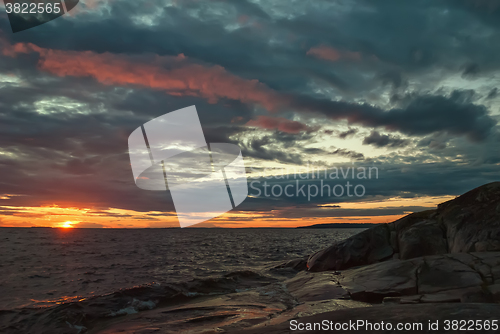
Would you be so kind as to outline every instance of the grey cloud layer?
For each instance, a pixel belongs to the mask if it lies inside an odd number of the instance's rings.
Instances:
[[[434,71],[445,77],[454,75],[474,83],[500,68],[500,9],[483,1],[364,1],[341,2],[321,1],[296,3],[300,8],[287,8],[285,1],[253,2],[243,1],[178,1],[176,6],[148,6],[136,1],[116,1],[107,3],[109,10],[101,16],[87,12],[67,20],[63,18],[13,36],[5,17],[0,18],[1,37],[12,43],[29,42],[44,48],[137,55],[145,54],[174,55],[182,53],[201,62],[223,66],[229,72],[247,79],[257,79],[290,101],[277,116],[299,115],[323,125],[345,120],[356,127],[338,132],[340,138],[358,141],[376,148],[402,149],[417,141],[418,146],[412,154],[395,156],[388,154],[369,161],[384,167],[385,179],[370,183],[370,196],[427,195],[458,194],[480,184],[498,179],[497,121],[486,101],[495,102],[498,96],[497,88],[488,81],[485,99],[473,98],[463,90],[441,90],[440,78],[429,77]],[[36,55],[23,55],[13,58],[0,56],[0,74],[18,76],[24,83],[0,85],[0,146],[5,154],[0,155],[1,193],[21,193],[30,196],[0,201],[0,205],[46,204],[56,202],[81,202],[91,206],[125,208],[141,211],[173,209],[168,204],[168,194],[142,191],[134,187],[127,155],[127,135],[150,118],[196,103],[208,142],[235,142],[242,148],[244,156],[259,161],[301,164],[313,157],[329,154],[362,161],[366,156],[347,147],[302,149],[307,144],[321,143],[317,132],[290,134],[274,131],[256,131],[244,125],[262,111],[260,107],[223,99],[216,104],[191,96],[175,97],[149,88],[104,86],[89,78],[55,77],[38,69]],[[360,60],[346,59],[331,61],[307,55],[308,49],[323,45],[339,51],[360,53]],[[245,206],[265,210],[292,204],[307,204],[298,199],[282,198],[272,202],[261,199],[247,199]],[[141,16],[150,15],[155,24],[150,26],[136,23]],[[391,95],[386,103],[375,103],[382,93]],[[458,155],[464,159],[459,166],[450,162]],[[45,101],[46,113],[40,113],[40,101]],[[410,83],[426,89],[410,90]],[[421,163],[434,159],[432,164]]]

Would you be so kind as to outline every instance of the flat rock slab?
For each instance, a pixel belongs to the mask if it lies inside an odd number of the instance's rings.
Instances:
[[[339,273],[333,272],[312,273],[303,271],[299,273],[293,278],[284,282],[289,292],[300,302],[309,302],[334,299],[351,299],[346,289],[338,284],[338,279]]]
[[[388,297],[398,297],[416,295],[424,296],[418,302],[442,302],[449,301],[462,302],[466,301],[485,302],[489,301],[487,297],[489,284],[500,281],[500,252],[480,253],[468,254],[462,253],[438,255],[406,260],[392,260],[343,271],[338,275],[331,276],[333,280],[349,294],[352,299],[372,303],[379,303]],[[341,290],[337,290],[336,294],[341,294]]]
[[[462,262],[451,255],[446,256],[434,256],[423,258],[424,260],[418,271],[418,292],[423,294],[434,293],[442,291],[472,287],[482,285],[483,281],[479,273],[475,271],[472,267]]]
[[[408,261],[395,260],[384,262],[363,267],[344,271],[339,278],[340,285],[345,288],[353,299],[368,302],[373,302],[377,303],[382,301],[384,297],[411,295],[417,294],[417,271],[424,261],[420,260],[406,260]]]
[[[282,288],[278,285],[271,285],[249,291],[218,296],[206,296],[194,299],[181,305],[167,306],[102,321],[96,324],[86,333],[93,334],[110,334],[119,333],[123,334],[152,333],[166,333],[170,334],[185,333],[216,333],[218,328],[226,326],[233,329],[244,328],[268,321],[271,314],[280,314],[285,311],[293,308],[296,304],[292,297]],[[63,332],[68,333],[75,334],[77,332]]]
[[[285,285],[275,284],[249,291],[218,296],[207,296],[195,299],[182,305],[178,305],[162,307],[112,319],[99,323],[86,333],[91,334],[103,334],[172,333],[215,333],[238,332],[243,329],[258,326],[264,327],[276,325],[297,317],[301,317],[350,308],[372,307],[368,304],[351,300],[316,300],[299,303],[287,290]],[[76,331],[56,332],[55,334],[76,334]],[[321,281],[326,282],[326,276],[321,280],[317,280],[313,286]],[[296,280],[295,284],[299,284],[301,280]]]

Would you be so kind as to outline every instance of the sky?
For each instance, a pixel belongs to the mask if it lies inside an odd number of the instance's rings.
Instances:
[[[235,143],[241,150],[248,177],[249,196],[239,207],[195,227],[292,227],[323,223],[379,223],[392,221],[412,212],[426,210],[483,184],[499,180],[500,56],[500,3],[496,0],[352,0],[346,1],[170,0],[146,1],[117,0],[83,0],[68,14],[29,30],[13,33],[3,6],[0,10],[0,226],[28,227],[33,226],[108,228],[179,227],[170,192],[141,190],[134,184],[128,152],[128,136],[144,123],[172,111],[195,105],[208,143]],[[322,186],[335,187],[338,195],[311,195]],[[292,197],[279,192],[289,185]],[[372,168],[371,178],[362,174]],[[304,185],[305,194],[297,190]]]

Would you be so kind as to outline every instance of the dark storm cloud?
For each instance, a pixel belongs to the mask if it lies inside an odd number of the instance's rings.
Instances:
[[[180,2],[178,6],[163,7],[149,6],[133,1],[109,2],[110,12],[102,17],[90,13],[76,16],[74,20],[60,19],[34,29],[26,31],[15,36],[15,42],[30,42],[45,48],[82,51],[90,50],[100,53],[106,52],[132,54],[139,53],[152,53],[160,55],[177,55],[182,53],[188,56],[223,66],[234,72],[244,75],[241,71],[262,71],[262,67],[255,63],[255,56],[258,49],[262,48],[261,36],[250,28],[243,28],[231,33],[224,29],[225,22],[214,19],[204,20],[203,13],[210,10],[210,6],[205,6],[203,2],[196,3]],[[132,16],[137,15],[148,15],[157,10],[161,12],[157,25],[153,26],[138,25],[133,23]],[[202,6],[200,18],[189,15],[188,9],[198,5]],[[242,1],[237,3],[242,11],[252,7],[259,8],[247,1]],[[6,20],[2,20],[0,25],[4,31],[8,31]],[[62,35],[58,32],[71,29],[71,35]],[[228,1],[224,4],[231,7],[237,5]],[[56,34],[60,38],[46,38],[52,34]],[[125,38],[117,38],[117,36],[128,36]],[[237,47],[245,45],[247,49]],[[246,63],[245,68],[240,65]],[[236,22],[237,15],[233,18]]]
[[[489,25],[494,28],[500,27],[499,18],[500,20],[500,3],[495,0],[460,0],[456,1],[452,0],[447,0],[449,5],[456,7],[469,13],[475,16],[479,20],[485,24]]]
[[[398,137],[384,134],[381,134],[377,131],[372,131],[369,136],[365,137],[363,141],[363,145],[373,145],[377,147],[404,147],[408,145],[409,141]]]
[[[299,164],[303,163],[303,157],[300,153],[290,152],[289,148],[300,147],[312,141],[314,137],[311,133],[290,134],[279,131],[271,131],[260,132],[256,129],[238,125],[231,124],[229,125],[216,125],[204,127],[205,137],[209,143],[227,142],[237,144],[240,148],[244,157],[287,163]],[[306,154],[317,154],[325,151],[321,149],[302,149],[301,151]]]
[[[46,84],[47,76],[35,76],[36,70],[27,65],[16,73],[24,80],[29,80],[30,85],[5,85],[0,90],[0,146],[6,154],[0,156],[0,173],[10,176],[1,182],[1,193],[28,194],[5,201],[5,205],[29,206],[59,204],[106,208],[117,208],[141,211],[170,211],[174,209],[169,193],[144,191],[136,187],[132,177],[127,150],[127,138],[132,131],[143,123],[174,109],[196,104],[206,137],[208,142],[236,142],[231,136],[255,130],[229,123],[236,117],[245,122],[251,118],[249,107],[239,102],[225,100],[223,104],[210,104],[202,99],[193,97],[173,97],[165,94],[144,89],[128,89],[103,86],[91,80],[80,80],[76,78],[50,79],[50,85]],[[275,132],[262,140],[256,139],[242,146],[245,157],[301,163],[300,155],[283,152],[280,145],[291,146],[299,139],[310,139],[311,135],[294,136]],[[12,63],[21,60],[7,58]],[[270,143],[274,147],[265,147]]]
[[[392,70],[381,74],[380,77],[383,83],[392,85],[393,88],[396,89],[400,88],[404,86],[407,86],[408,82],[404,79],[402,73],[398,71]]]
[[[463,78],[471,79],[476,77],[481,73],[479,65],[476,63],[472,63],[464,66],[464,69],[462,75]]]
[[[452,64],[455,58],[466,58],[470,61],[480,62],[486,59],[498,59],[500,49],[490,44],[485,46],[488,35],[472,36],[472,28],[478,23],[473,19],[477,11],[464,0],[452,1],[353,1],[351,7],[333,21],[331,17],[335,10],[335,2],[319,1],[302,5],[301,15],[283,18],[272,17],[266,5],[243,1],[179,2],[170,7],[146,6],[139,2],[123,1],[108,3],[110,10],[100,17],[91,13],[78,15],[72,20],[61,19],[25,32],[16,37],[17,41],[31,42],[44,47],[60,49],[91,50],[98,52],[131,53],[142,52],[176,55],[180,53],[223,66],[235,73],[245,76],[251,73],[258,73],[260,79],[274,88],[305,87],[302,77],[312,75],[338,84],[342,81],[351,88],[359,86],[304,55],[307,49],[320,44],[334,45],[339,49],[371,55],[386,63],[397,65],[410,72],[437,64]],[[399,87],[404,82],[399,71],[383,69],[380,76]],[[133,16],[157,14],[153,26],[135,24]],[[289,43],[271,48],[267,43],[270,37],[283,40],[290,39]],[[240,28],[233,30],[224,29],[224,25],[240,23]],[[210,7],[221,9],[221,15],[214,15]],[[56,34],[65,30],[71,30],[71,36]],[[3,30],[8,31],[8,22],[1,20]],[[457,59],[457,71],[466,59]],[[199,15],[189,15],[194,11],[198,11]],[[489,47],[488,55],[482,51]],[[60,38],[46,38],[56,35]],[[296,65],[299,60],[302,66]]]
[[[301,150],[306,154],[324,154],[325,152],[326,151],[320,148],[305,148]]]
[[[339,134],[339,138],[344,139],[348,137],[357,133],[359,129],[351,128],[349,130],[342,132]]]
[[[441,138],[434,138],[433,136],[429,136],[422,139],[418,142],[418,145],[422,147],[427,147],[431,149],[436,149],[441,150],[445,148],[446,148],[447,144],[446,140],[444,140]]]
[[[350,150],[344,149],[337,149],[333,151],[332,150],[331,154],[336,155],[338,155],[346,157],[357,160],[362,160],[364,159],[364,155],[361,153]]]
[[[68,160],[63,166],[55,165],[55,167],[67,173],[71,174],[84,175],[88,175],[95,174],[96,172],[95,166],[100,162],[101,158],[97,157],[92,157],[94,158],[80,159],[76,158]]]
[[[234,20],[251,8],[262,25],[260,29],[244,26],[231,32],[223,28],[225,24],[232,19],[193,17],[182,6],[207,10],[204,5],[190,2],[178,7],[161,8],[163,19],[156,25],[147,28],[133,24],[128,12],[149,14],[152,10],[138,4],[126,2],[111,3],[112,15],[103,20],[89,21],[87,17],[73,21],[62,20],[44,28],[46,33],[71,23],[80,26],[75,31],[75,39],[81,41],[75,49],[127,53],[136,51],[175,55],[181,53],[211,63],[220,64],[232,72],[247,78],[258,76],[261,81],[285,94],[290,94],[290,90],[306,89],[306,78],[330,72],[337,77],[334,70],[325,71],[322,65],[307,55],[296,42],[286,47],[269,48],[258,29],[271,32],[271,36],[277,37],[286,31],[292,32],[297,42],[306,39],[310,42],[317,39],[320,44],[326,42],[350,49],[344,40],[332,40],[325,32],[330,28],[331,20],[322,19],[324,14],[318,9],[325,4],[319,1],[317,9],[313,5],[302,15],[285,22],[281,20],[271,20],[262,8],[256,12],[258,6],[244,2],[240,5],[216,1],[217,5],[227,6],[233,10]],[[389,130],[398,130],[410,135],[419,135],[445,131],[458,135],[466,135],[475,140],[482,140],[487,136],[495,123],[487,116],[487,110],[481,111],[480,107],[452,105],[446,98],[426,94],[415,99],[403,110],[391,109],[388,113],[363,105],[341,102],[336,104],[305,96],[296,98],[297,103],[290,106],[313,111],[317,110],[335,118],[346,118],[355,123],[366,126],[382,126]],[[433,10],[450,10],[449,20],[460,20],[459,13],[451,7],[426,1],[418,5],[389,1],[390,5],[359,1],[364,6],[373,7],[377,12],[361,21],[374,28],[363,36],[365,42],[386,35],[384,19],[406,28],[411,22],[430,25],[428,17]],[[421,29],[405,29],[392,30],[392,36],[396,36],[395,44],[386,50],[379,49],[380,43],[376,44],[377,48],[368,48],[359,43],[351,48],[384,59],[384,53],[391,51],[390,57],[398,54],[398,47],[407,47],[410,53],[420,55],[416,58],[425,58],[425,47],[442,52],[443,44],[438,38],[442,38],[449,33],[448,29],[439,26],[435,43],[417,48],[407,45],[409,41],[417,44],[423,37]],[[21,36],[22,40],[34,41],[45,47],[66,48],[72,44],[63,39],[48,40],[40,37],[44,31],[35,29]],[[401,71],[383,71],[380,77],[382,81],[389,82],[397,88],[404,84]],[[367,16],[366,12],[353,8],[344,19]],[[362,37],[355,25],[346,31],[358,40]],[[117,34],[128,36],[127,44],[111,37]],[[99,38],[90,39],[89,35],[103,31],[110,32]],[[159,34],[169,35],[169,43],[160,43]],[[296,31],[298,27],[302,27],[307,23],[313,23],[307,30]],[[389,59],[393,64],[404,65],[403,60]],[[449,118],[450,114],[455,114],[458,108],[459,117]],[[313,38],[311,33],[320,31],[319,35]],[[420,35],[418,39],[412,39],[411,34]],[[89,40],[96,41],[92,45],[84,43]],[[414,14],[408,22],[410,13]],[[398,34],[400,30],[406,35]]]
[[[283,210],[274,215],[275,218],[292,218],[323,217],[327,218],[350,217],[368,217],[377,216],[400,215],[408,214],[410,212],[417,212],[427,210],[434,207],[413,206],[383,208],[371,209],[343,209],[333,208],[335,209],[323,208],[319,209],[315,208],[293,208],[293,210]]]
[[[293,138],[290,136],[283,135],[277,131],[274,134],[251,139],[247,142],[239,143],[243,155],[249,157],[258,159],[283,162],[297,164],[302,164],[302,157],[300,154],[287,152],[285,148],[294,145],[300,138]],[[273,148],[276,144],[281,146]]]
[[[240,211],[265,211],[273,209],[288,208],[292,206],[298,206],[310,208],[323,204],[337,204],[342,206],[342,202],[362,202],[374,200],[381,200],[393,197],[410,198],[417,198],[421,196],[432,196],[459,195],[479,186],[500,179],[500,173],[494,164],[471,165],[466,168],[450,163],[439,163],[433,164],[418,162],[411,164],[395,164],[375,162],[368,164],[361,163],[351,164],[336,164],[335,167],[340,168],[374,167],[378,167],[378,179],[373,172],[371,179],[364,179],[352,178],[351,173],[345,178],[339,172],[339,179],[325,178],[323,169],[320,170],[319,178],[312,179],[311,173],[306,180],[304,170],[298,170],[296,175],[288,169],[283,171],[284,177],[253,178],[249,180],[250,187],[248,193],[254,197],[248,198],[236,209]],[[361,197],[343,195],[338,197],[332,195],[328,196],[326,190],[323,196],[307,198],[307,192],[308,185],[316,185],[319,189],[323,185],[329,185],[331,189],[336,185],[341,185],[345,187],[348,181],[352,186],[363,185],[366,191],[365,196]],[[278,197],[271,195],[271,188],[278,184],[282,189],[288,185],[294,186],[291,191],[295,196],[289,197],[283,193]],[[404,211],[419,211],[424,208],[414,208],[402,207],[383,214],[400,214]],[[305,188],[306,195],[304,196],[300,193],[296,196],[296,181]],[[265,182],[267,182],[267,192],[270,196],[265,196]],[[328,175],[333,171],[330,167],[327,171]],[[291,216],[296,210],[289,210]],[[298,217],[302,214],[297,211]],[[274,193],[279,193],[277,188]],[[336,213],[330,213],[336,217]]]
[[[494,87],[496,88],[490,89],[492,90],[488,93],[487,98],[487,99],[491,99],[496,97],[497,95],[498,97],[498,88]]]
[[[497,122],[488,114],[488,109],[484,106],[460,100],[464,94],[453,94],[449,96],[435,95],[423,95],[415,97],[405,108],[398,108],[385,110],[366,104],[355,104],[326,100],[314,99],[304,96],[296,99],[297,109],[312,112],[319,112],[328,117],[335,119],[345,118],[351,123],[371,127],[383,127],[388,130],[396,130],[408,135],[424,135],[433,133],[444,132],[455,135],[465,135],[476,141],[482,141],[489,136]]]
[[[135,186],[130,167],[127,144],[128,135],[137,127],[154,117],[166,113],[165,106],[184,107],[186,102],[197,102],[200,118],[208,128],[222,123],[224,117],[234,116],[241,109],[241,117],[245,117],[246,109],[230,102],[227,106],[216,106],[191,98],[180,102],[181,98],[136,91],[123,94],[124,90],[100,86],[91,81],[85,82],[68,79],[63,81],[51,80],[50,87],[41,79],[35,79],[27,86],[10,85],[0,88],[0,146],[4,154],[0,154],[0,173],[7,177],[0,181],[0,193],[24,194],[29,196],[21,196],[2,201],[4,205],[29,206],[59,204],[105,208],[109,207],[141,211],[174,210],[168,193],[144,191]],[[128,104],[131,96],[141,97],[138,105]],[[226,136],[218,141],[226,142]]]

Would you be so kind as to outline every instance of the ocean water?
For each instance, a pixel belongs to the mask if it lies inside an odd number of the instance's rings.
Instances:
[[[238,271],[261,271],[285,261],[305,256],[359,232],[361,229],[112,229],[50,229],[28,228],[0,228],[0,311],[25,307],[50,306],[141,285],[164,284],[219,277]]]
[[[295,275],[298,271],[282,265],[289,260],[302,258],[361,231],[362,229],[79,229],[0,228],[0,333],[61,334],[101,333],[100,329],[122,320],[124,316],[150,310],[167,307],[181,310],[187,318],[180,322],[174,319],[175,324],[191,328],[186,332],[199,332],[205,324],[193,325],[192,318],[199,311],[186,309],[186,303],[194,303],[198,300],[264,288],[271,289],[273,295],[281,291],[281,282]],[[215,309],[215,318],[224,316],[226,311],[223,306],[221,310]],[[132,329],[125,333],[136,333]]]

